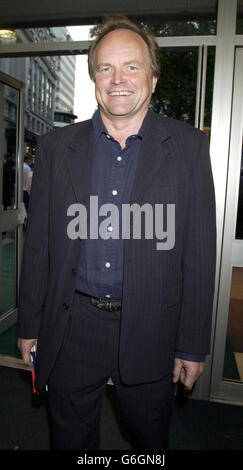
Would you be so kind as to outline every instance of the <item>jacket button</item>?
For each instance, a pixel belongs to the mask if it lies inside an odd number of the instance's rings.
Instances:
[[[74,276],[78,275],[77,274],[77,271],[74,267],[72,270],[73,277]]]
[[[63,308],[66,310],[70,307],[64,302],[63,304]]]

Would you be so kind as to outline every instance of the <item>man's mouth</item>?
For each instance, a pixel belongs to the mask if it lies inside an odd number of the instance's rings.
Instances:
[[[108,94],[111,96],[128,96],[132,94],[132,92],[130,91],[125,90],[123,91],[119,91],[109,92]]]

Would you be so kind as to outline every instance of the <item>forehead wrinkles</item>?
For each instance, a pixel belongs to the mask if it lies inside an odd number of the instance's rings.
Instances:
[[[132,31],[123,29],[124,30],[117,30],[110,32],[105,36],[101,40],[97,45],[94,56],[95,65],[99,62],[103,61],[110,62],[113,56],[115,60],[119,60],[120,56],[127,57],[129,61],[131,59],[136,60],[140,59],[143,63],[147,60],[151,68],[150,56],[149,51],[147,45],[143,39],[136,33]]]

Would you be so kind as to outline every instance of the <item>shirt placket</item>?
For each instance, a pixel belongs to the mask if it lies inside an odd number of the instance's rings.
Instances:
[[[104,203],[113,204],[118,208],[119,215],[121,213],[124,191],[123,192],[126,173],[126,156],[127,151],[126,148],[122,150],[118,142],[112,139],[110,143],[112,151],[111,154],[111,160],[109,176],[107,187],[105,193]],[[118,270],[117,259],[118,251],[122,249],[120,241],[111,237],[107,240],[102,240],[101,261],[101,269],[103,277],[102,286],[102,291],[105,298],[115,298],[115,295],[111,287],[113,285],[117,285]],[[112,227],[110,224],[107,228],[111,234],[117,232],[117,227]]]

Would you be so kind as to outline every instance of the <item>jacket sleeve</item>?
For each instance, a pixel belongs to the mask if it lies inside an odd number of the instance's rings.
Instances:
[[[177,337],[176,350],[190,354],[205,355],[209,353],[210,349],[210,343],[215,274],[216,252],[216,228],[215,199],[213,179],[211,168],[208,144],[208,140],[205,134],[201,132],[201,138],[197,155],[194,161],[194,165],[191,176],[188,198],[189,202],[186,224],[184,230],[182,263],[183,281],[183,291],[181,311]]]
[[[49,265],[48,246],[49,206],[50,180],[50,166],[44,144],[44,137],[39,139],[35,161],[31,188],[26,232],[24,235],[24,244],[20,278],[18,318],[17,326],[18,336],[22,338],[37,338],[41,315],[43,310],[48,280]]]

